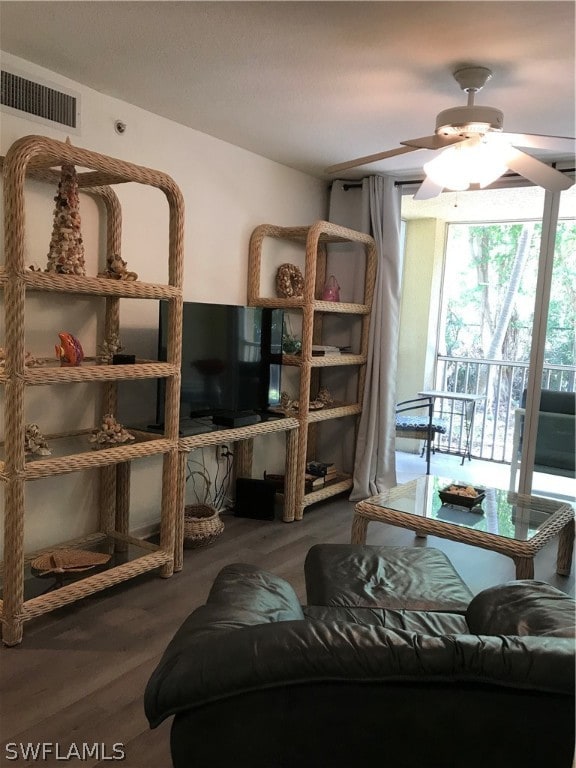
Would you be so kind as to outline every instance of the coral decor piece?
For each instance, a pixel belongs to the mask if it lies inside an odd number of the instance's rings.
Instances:
[[[298,401],[292,399],[286,391],[282,391],[280,397],[280,406],[284,411],[298,410]]]
[[[317,397],[309,402],[309,410],[313,411],[332,406],[335,402],[333,397],[327,387],[324,386],[319,389]],[[280,407],[285,411],[297,412],[299,409],[299,401],[291,398],[286,391],[282,391],[280,398]]]
[[[101,364],[111,364],[113,360],[114,355],[122,351],[123,347],[121,346],[119,338],[117,334],[112,334],[104,340],[102,344],[98,347],[96,361]]]
[[[34,423],[30,423],[25,426],[25,440],[24,451],[26,456],[38,455],[43,456],[47,456],[51,455],[51,451],[49,449],[45,438],[40,431],[38,425]]]
[[[280,398],[280,408],[286,412],[298,412],[300,405],[298,400],[291,399],[287,392],[283,391]],[[312,411],[319,410],[325,407],[325,402],[317,398],[309,402],[309,410]]]
[[[107,257],[107,267],[105,271],[98,273],[98,277],[112,279],[127,281],[135,281],[139,278],[137,273],[126,269],[127,262],[121,258],[119,254],[112,254]]]
[[[86,275],[83,240],[81,230],[81,219],[79,211],[79,200],[77,175],[75,167],[70,164],[63,164],[61,170],[61,178],[55,200],[53,227],[46,272],[82,276]]]
[[[90,439],[94,449],[112,447],[124,444],[124,443],[134,441],[135,437],[124,428],[111,414],[106,414],[103,419],[100,428],[92,431],[92,435]]]
[[[334,403],[334,398],[328,388],[324,386],[319,388],[317,400],[323,403],[325,407],[331,407]]]
[[[84,353],[81,345],[78,339],[68,332],[60,332],[58,335],[62,345],[55,345],[56,356],[60,361],[62,367],[80,366],[84,358]]]
[[[45,360],[41,358],[37,358],[27,351],[25,354],[24,365],[31,368],[36,367],[40,367],[45,364]]]
[[[43,359],[34,357],[30,352],[26,351],[25,354],[24,365],[29,368],[42,366],[46,363]],[[6,358],[6,351],[4,347],[0,347],[0,370],[3,370],[5,368]]]

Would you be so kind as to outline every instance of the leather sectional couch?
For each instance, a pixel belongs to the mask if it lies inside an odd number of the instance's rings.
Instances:
[[[288,581],[250,564],[227,565],[216,578],[207,600],[186,619],[167,648],[145,691],[145,710],[152,728],[172,715],[171,748],[174,768],[202,766],[234,768],[332,768],[374,765],[409,768],[571,768],[574,745],[574,601],[552,586],[536,581],[515,581],[489,589],[473,597],[446,557],[434,548],[393,548],[346,545],[318,545],[310,550],[305,566],[308,606],[302,606]]]

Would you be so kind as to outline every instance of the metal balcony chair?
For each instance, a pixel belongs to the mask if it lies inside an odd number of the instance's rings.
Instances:
[[[395,414],[396,422],[396,436],[424,441],[421,456],[426,456],[426,474],[430,475],[430,462],[435,438],[437,434],[446,434],[448,427],[447,420],[434,416],[433,409],[433,397],[419,397],[399,402],[396,406]],[[412,416],[404,414],[419,410],[424,412],[420,415]]]

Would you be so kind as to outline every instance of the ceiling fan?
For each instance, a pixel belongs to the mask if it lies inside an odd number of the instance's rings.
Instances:
[[[517,148],[551,150],[563,154],[574,154],[575,138],[529,134],[503,133],[503,113],[494,107],[474,105],[475,94],[492,78],[492,72],[487,68],[479,66],[463,66],[452,74],[461,87],[468,95],[467,105],[444,110],[437,115],[435,133],[430,136],[402,141],[400,147],[331,166],[326,172],[332,174],[402,154],[422,149],[435,151],[430,161],[424,164],[426,178],[415,194],[415,199],[428,199],[438,196],[443,189],[460,190],[486,187],[509,169],[544,188],[553,191],[568,189],[574,183],[569,177]]]

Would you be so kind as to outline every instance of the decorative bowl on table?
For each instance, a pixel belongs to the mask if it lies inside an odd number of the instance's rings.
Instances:
[[[454,483],[438,491],[441,501],[445,504],[467,507],[471,509],[479,505],[485,497],[485,493],[484,489],[475,487],[468,485],[463,485]]]

